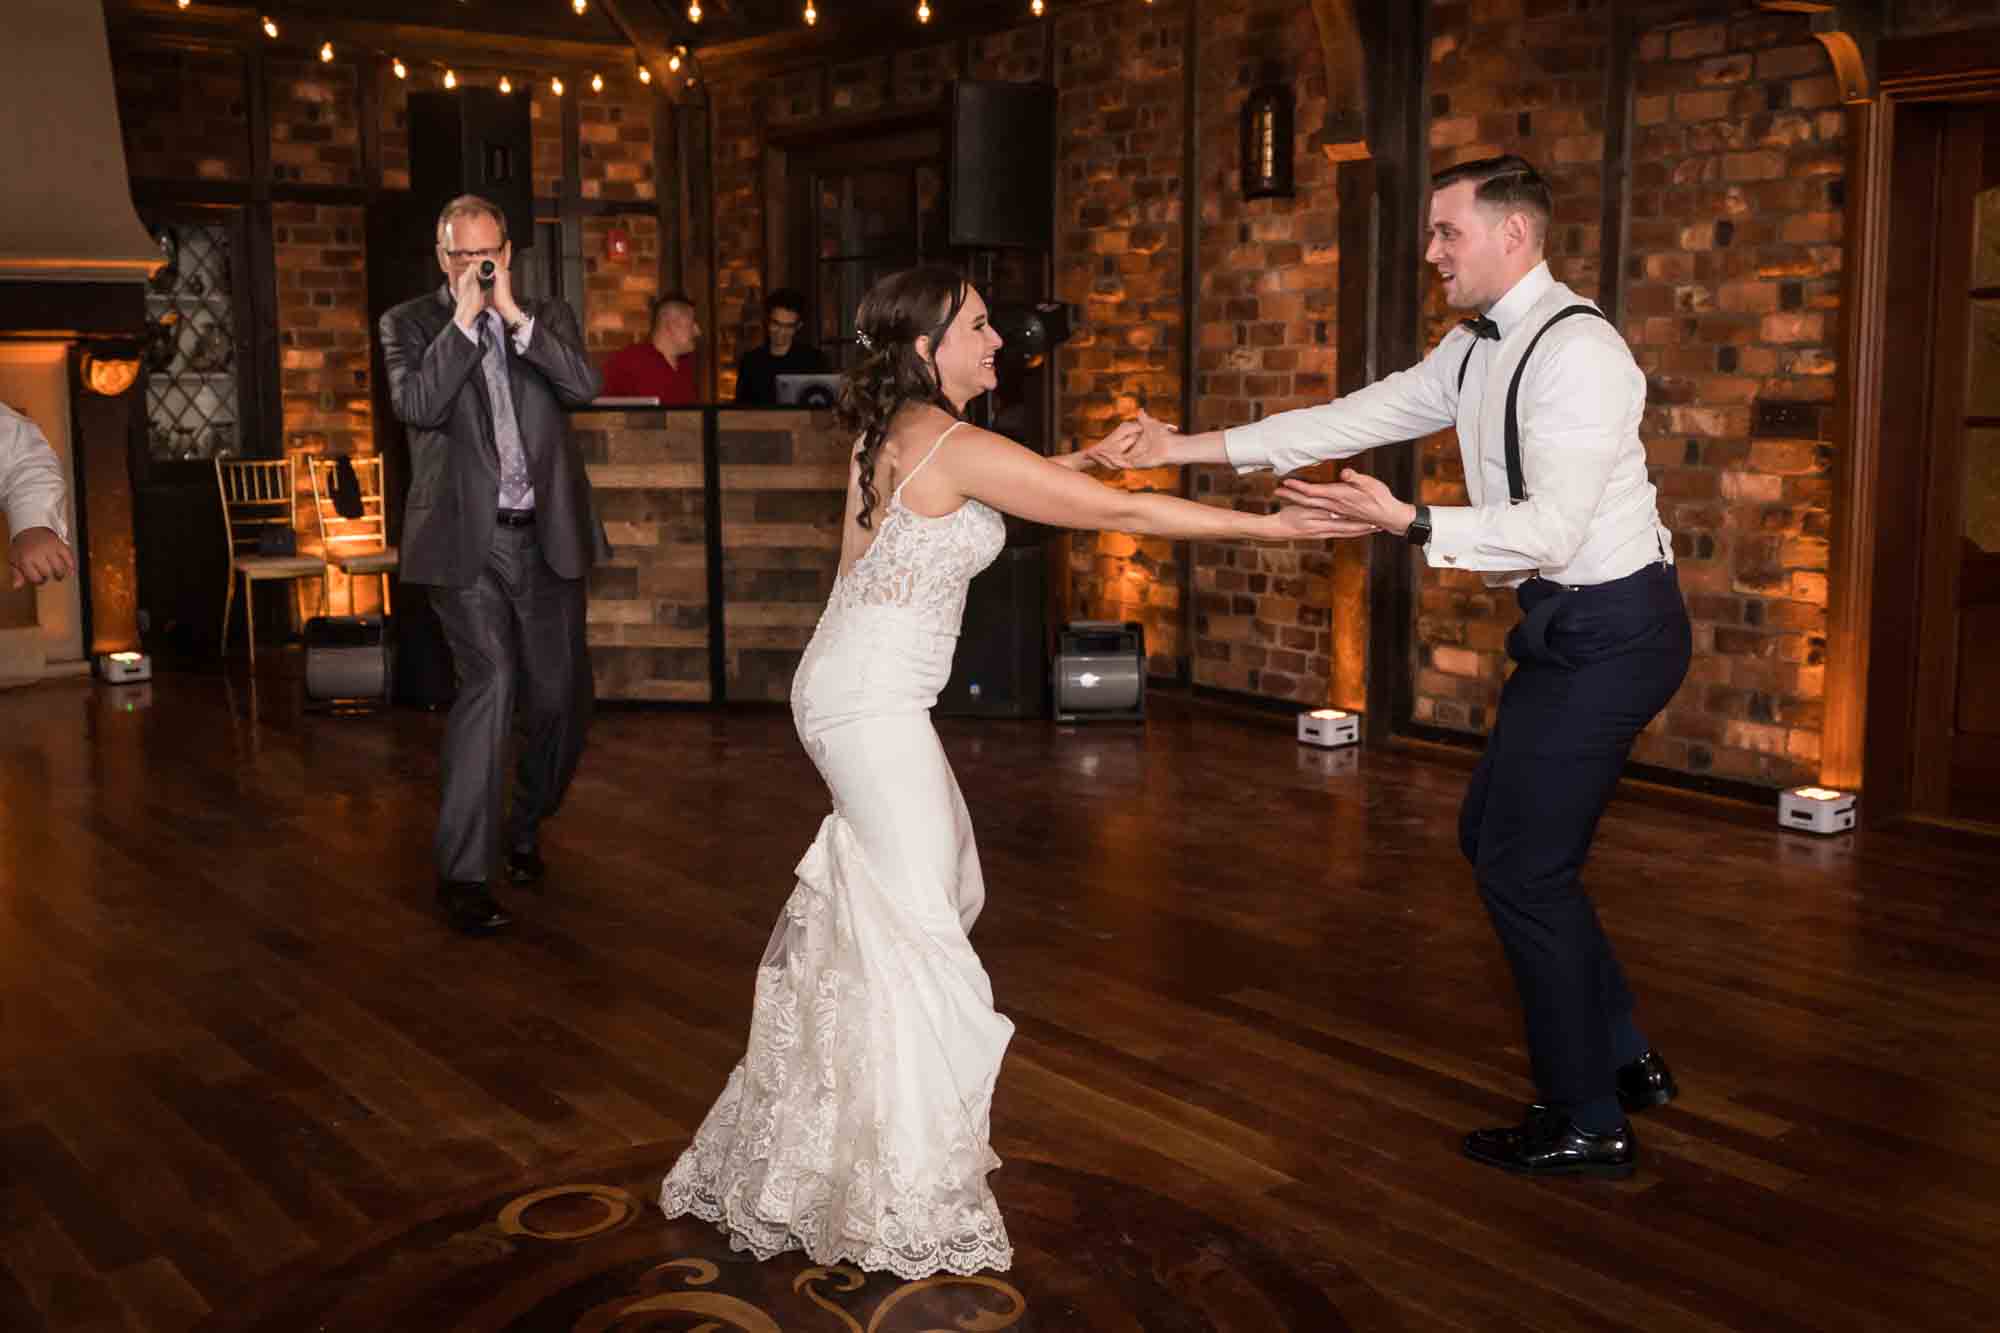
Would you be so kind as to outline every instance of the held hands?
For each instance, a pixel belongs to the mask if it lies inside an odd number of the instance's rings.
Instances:
[[[474,330],[476,321],[489,302],[509,328],[523,320],[524,315],[515,300],[511,288],[511,270],[496,259],[491,291],[480,287],[479,263],[468,263],[453,283],[453,293],[457,303],[455,319],[468,333]]]
[[[1122,464],[1118,461],[1137,436],[1139,429],[1138,422],[1123,421],[1106,436],[1094,444],[1070,454],[1057,457],[1056,461],[1079,470],[1094,464],[1112,471],[1121,470]]]
[[[1349,525],[1361,525],[1357,531],[1337,534],[1342,536],[1377,530],[1398,535],[1404,534],[1416,515],[1415,506],[1397,499],[1384,483],[1372,476],[1352,468],[1342,469],[1339,482],[1315,483],[1296,478],[1286,479],[1279,490],[1279,497],[1289,503],[1317,511],[1328,518]]]
[[[1286,503],[1275,513],[1266,517],[1271,531],[1266,536],[1268,540],[1319,540],[1365,536],[1378,530],[1374,525],[1357,520],[1337,518],[1323,511],[1298,504]]]
[[[12,586],[17,589],[27,584],[40,585],[51,579],[62,581],[75,570],[72,550],[48,527],[27,528],[12,539],[10,550],[10,562],[12,570]]]
[[[1136,418],[1124,423],[1097,447],[1104,448],[1115,440],[1120,442],[1118,449],[1108,451],[1094,461],[1111,471],[1144,469],[1169,465],[1173,462],[1170,451],[1177,428],[1154,418],[1141,408]]]
[[[504,264],[497,262],[491,294],[492,304],[510,331],[526,317],[515,300],[511,288],[511,269]]]

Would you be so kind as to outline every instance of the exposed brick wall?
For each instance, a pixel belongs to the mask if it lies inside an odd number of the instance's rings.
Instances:
[[[1318,34],[1310,9],[1278,0],[1222,0],[1202,6],[1200,164],[1200,272],[1195,429],[1240,424],[1332,397],[1335,365],[1332,338],[1338,295],[1338,204],[1333,167],[1312,145],[1326,118],[1327,95]],[[1330,555],[1322,542],[1278,545],[1197,545],[1194,554],[1194,680],[1203,684],[1317,705],[1327,700],[1332,649]],[[1240,116],[1248,93],[1269,75],[1294,91],[1295,197],[1246,201],[1242,193]],[[1258,512],[1269,511],[1276,482],[1269,474],[1239,477],[1229,468],[1210,468],[1195,474],[1196,495],[1205,501]]]
[[[1657,30],[1643,35],[1635,65],[1635,161],[1625,303],[1627,336],[1650,382],[1644,436],[1695,626],[1697,659],[1688,684],[1637,750],[1639,759],[1675,768],[1775,783],[1809,779],[1816,774],[1822,722],[1832,452],[1821,442],[1833,393],[1842,259],[1843,119],[1829,65],[1804,16],[1776,14]]]
[[[573,92],[577,98],[579,122],[580,189],[584,198],[628,202],[652,201],[657,198],[653,126],[654,94],[645,86],[621,80],[607,83],[603,93],[591,93],[585,80]]]
[[[586,288],[582,300],[585,344],[593,359],[601,364],[604,358],[630,343],[647,339],[651,335],[647,317],[657,284],[660,236],[657,218],[643,214],[612,217],[588,217],[582,223]],[[630,256],[622,262],[613,261],[606,253],[607,235],[615,229],[624,231],[630,243]]]
[[[372,75],[365,73],[361,77],[375,77],[379,93],[378,111],[379,115],[378,139],[381,177],[379,183],[385,190],[406,190],[410,188],[410,151],[407,114],[411,80],[418,77],[417,71],[410,71],[408,78],[396,79],[391,71],[377,68]]]
[[[700,355],[714,358],[720,374],[716,399],[727,402],[733,398],[736,365],[751,343],[746,341],[745,322],[754,318],[763,283],[764,229],[763,147],[765,118],[759,89],[737,85],[719,88],[711,84],[709,110],[712,121],[714,178],[713,183],[717,302],[714,310],[705,312],[705,339]],[[691,293],[699,304],[704,294]]]
[[[1132,10],[1097,8],[1057,19],[1058,180],[1055,295],[1080,310],[1082,328],[1057,356],[1062,375],[1058,399],[1058,447],[1071,448],[1094,441],[1143,405],[1169,421],[1179,419],[1183,330],[1183,150],[1186,110],[1180,59],[1186,32],[1184,7],[1166,5]],[[1187,648],[1182,639],[1181,583],[1187,544],[1115,533],[1077,533],[1070,541],[1070,606],[1081,617],[1142,622],[1153,671],[1170,675]],[[1122,477],[1118,485],[1174,489],[1179,481],[1172,471]]]
[[[128,170],[134,178],[208,180],[241,180],[249,175],[249,139],[243,58],[227,52],[195,52],[119,44],[113,46],[113,70]]]
[[[351,206],[280,203],[273,207],[273,237],[278,283],[278,327],[284,450],[289,456],[372,452],[370,381],[370,330],[367,323],[364,210]],[[310,492],[302,487],[298,510],[302,552],[317,553],[320,548]],[[359,580],[357,610],[375,605],[377,579]],[[331,607],[344,613],[350,602],[345,580],[335,573]],[[319,583],[302,584],[308,615],[319,613]]]
[[[327,185],[357,185],[362,183],[355,67],[348,63],[274,59],[266,64],[267,98],[271,123],[271,171],[274,182]],[[371,75],[378,66],[372,59],[368,64]]]

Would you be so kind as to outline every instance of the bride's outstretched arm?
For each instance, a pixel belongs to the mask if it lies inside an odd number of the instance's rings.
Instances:
[[[1090,479],[990,432],[975,431],[956,434],[939,456],[941,479],[964,497],[977,499],[997,509],[1034,522],[1087,530],[1106,529],[1152,536],[1273,541],[1357,536],[1375,531],[1374,526],[1291,505],[1271,514],[1258,514],[1185,500],[1172,495],[1122,490]]]

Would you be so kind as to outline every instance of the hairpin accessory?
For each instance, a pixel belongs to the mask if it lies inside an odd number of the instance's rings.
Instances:
[[[867,332],[856,329],[856,340],[863,349],[870,351],[874,350],[874,341]]]

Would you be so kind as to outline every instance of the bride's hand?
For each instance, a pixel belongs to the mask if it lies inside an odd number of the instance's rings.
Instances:
[[[1139,423],[1130,420],[1121,423],[1102,439],[1093,444],[1071,454],[1058,456],[1055,461],[1079,470],[1094,464],[1109,470],[1120,470],[1122,457],[1141,433]]]
[[[1265,516],[1270,530],[1265,536],[1271,540],[1320,540],[1366,536],[1381,530],[1377,525],[1361,520],[1338,518],[1322,510],[1294,504],[1283,504],[1276,513]]]

